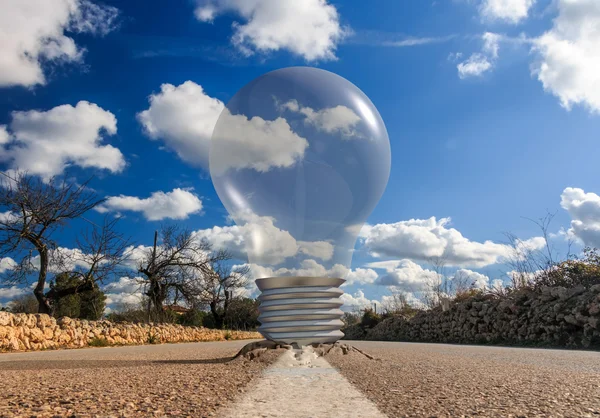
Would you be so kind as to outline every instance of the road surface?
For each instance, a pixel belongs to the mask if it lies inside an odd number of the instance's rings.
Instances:
[[[328,362],[341,370],[342,374],[389,416],[486,416],[509,417],[525,416],[556,417],[600,417],[600,352],[431,344],[382,342],[349,342],[362,350],[377,357],[380,361],[370,361],[361,357],[335,355],[327,358]]]
[[[379,360],[370,360],[356,353],[344,356],[335,354],[319,360],[302,358],[292,365],[277,353],[271,353],[257,361],[238,360],[227,362],[247,341],[157,345],[130,347],[51,351],[31,353],[0,354],[0,417],[32,416],[47,417],[74,414],[78,416],[284,416],[388,416],[392,417],[415,416],[539,416],[600,417],[600,353],[594,352],[380,342],[350,342]],[[302,399],[293,405],[289,402],[273,403],[279,393],[281,399]],[[336,401],[340,406],[321,415],[319,411]],[[276,361],[268,370],[264,367]]]

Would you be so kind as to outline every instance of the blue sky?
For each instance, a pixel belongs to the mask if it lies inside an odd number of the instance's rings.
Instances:
[[[130,0],[95,2],[88,0],[24,0],[7,7],[0,21],[7,30],[0,33],[0,144],[3,169],[26,168],[44,177],[54,174],[84,179],[94,174],[92,187],[109,199],[103,211],[125,215],[121,228],[140,245],[150,245],[153,231],[163,222],[180,222],[219,245],[232,246],[241,258],[245,251],[245,228],[231,225],[201,162],[185,156],[200,155],[222,106],[244,85],[270,70],[302,65],[322,68],[342,76],[360,88],[378,108],[389,134],[392,162],[388,187],[361,234],[346,288],[348,306],[366,304],[390,294],[390,286],[417,294],[432,274],[426,258],[443,255],[449,260],[449,275],[460,268],[480,284],[492,284],[495,279],[507,280],[505,232],[512,232],[532,248],[541,248],[540,231],[523,217],[540,218],[548,210],[557,213],[551,230],[556,251],[566,251],[566,236],[576,240],[576,247],[600,245],[600,190],[597,148],[600,120],[600,7],[595,0],[523,0],[379,1],[370,5],[362,1],[192,0],[179,2]],[[131,291],[130,282],[122,281],[112,289],[112,303],[122,301],[119,290]],[[21,290],[0,286],[0,303],[4,303]],[[65,248],[72,246],[76,224],[59,239]],[[254,273],[276,272],[279,266],[254,266]],[[318,260],[307,260],[306,270],[320,273]],[[270,227],[281,237],[276,221]],[[89,218],[100,219],[102,214],[95,211]]]

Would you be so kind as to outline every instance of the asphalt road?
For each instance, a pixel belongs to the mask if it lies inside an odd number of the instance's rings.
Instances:
[[[262,382],[291,376],[281,367],[281,360],[264,374],[266,367],[282,353],[271,353],[257,361],[242,360],[228,361],[247,341],[161,345],[52,351],[29,353],[0,354],[0,417],[35,416],[43,417],[66,416],[214,416],[227,410],[226,406],[257,399],[256,412],[260,417],[261,401],[251,393]],[[515,416],[539,416],[600,417],[600,353],[594,352],[425,344],[369,342],[349,342],[378,359],[373,361],[356,353],[327,355],[326,362],[339,369],[343,377],[379,411],[391,417],[416,416]],[[310,377],[318,372],[323,380],[332,377],[328,396],[333,396],[340,383],[340,376],[324,364],[314,364],[321,370],[297,371]],[[306,391],[303,401],[307,404],[324,393],[322,388],[313,395]],[[361,416],[359,408],[355,406],[356,416]],[[327,417],[335,417],[334,411],[329,411]],[[345,393],[356,398],[347,387]]]
[[[275,360],[280,353],[272,353],[258,361],[251,362],[240,359],[229,361],[248,341],[232,341],[120,347],[0,354],[0,417],[44,417],[65,416],[88,417],[116,417],[179,416],[202,417],[215,416],[217,410],[243,393],[249,381],[259,376],[268,363]]]
[[[380,359],[375,362],[359,356],[347,356],[335,355],[327,357],[328,362],[339,369],[343,375],[389,416],[440,416],[555,417],[600,417],[600,352],[431,344],[380,342],[347,342]]]

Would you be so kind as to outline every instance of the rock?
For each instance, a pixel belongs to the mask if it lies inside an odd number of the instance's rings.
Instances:
[[[13,324],[13,314],[6,312],[1,311],[0,314],[0,326],[12,326]]]

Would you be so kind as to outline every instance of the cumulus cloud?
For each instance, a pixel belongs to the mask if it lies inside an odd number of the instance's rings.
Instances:
[[[9,257],[4,257],[0,259],[0,274],[12,269],[12,268],[16,266],[17,263],[11,258]]]
[[[558,14],[553,23],[553,27],[535,40],[533,50],[538,56],[538,60],[534,67],[534,74],[543,85],[544,89],[559,98],[561,105],[567,109],[571,109],[573,105],[581,105],[596,113],[600,112],[600,48],[600,3],[596,0],[557,0]]]
[[[234,170],[248,168],[264,172],[276,167],[281,168],[291,167],[304,156],[308,141],[294,133],[286,120],[281,117],[271,121],[256,117],[249,119],[243,115],[231,115],[221,101],[206,94],[201,86],[191,81],[187,81],[180,85],[163,84],[159,93],[150,95],[149,99],[150,107],[136,115],[148,138],[155,140],[161,140],[185,162],[209,170],[209,150],[217,121],[222,118],[214,137],[212,157],[213,162],[212,173],[219,175],[230,169]]]
[[[23,288],[15,286],[10,286],[12,287],[0,287],[0,300],[4,299],[7,300],[14,299],[14,298],[22,295],[28,292],[27,288]]]
[[[600,247],[600,196],[592,192],[586,193],[583,189],[567,187],[561,195],[561,207],[567,211],[572,219],[569,230],[567,232],[568,235],[574,237],[586,246],[596,247]]]
[[[331,268],[327,268],[315,260],[310,259],[300,261],[298,268],[276,268],[255,264],[249,264],[247,265],[250,270],[250,276],[255,279],[270,277],[289,276],[326,277],[333,277],[342,278],[346,280],[342,287],[358,284],[373,284],[379,275],[374,270],[370,269],[359,268],[352,270],[340,264],[333,265]]]
[[[215,248],[226,249],[232,253],[235,258],[242,259],[248,257],[250,261],[260,264],[275,265],[282,263],[287,258],[296,256],[300,254],[326,261],[331,259],[335,250],[331,243],[324,241],[309,242],[305,241],[297,241],[289,232],[276,227],[274,218],[250,213],[236,215],[237,225],[220,227],[220,226],[193,232],[198,239],[206,239]]]
[[[3,2],[0,17],[0,43],[2,50],[0,57],[0,87],[13,86],[32,86],[46,83],[42,62],[62,63],[67,62],[80,62],[84,52],[66,32],[81,33],[89,33],[97,35],[104,35],[114,29],[119,11],[113,7],[96,4],[88,0],[20,0]]]
[[[117,122],[114,115],[95,104],[80,100],[75,107],[68,105],[57,106],[47,111],[39,111],[35,110],[12,112],[12,120],[10,124],[11,136],[0,149],[0,161],[7,163],[10,168],[20,169],[47,179],[52,176],[61,174],[70,164],[85,168],[93,168],[104,169],[114,173],[122,171],[126,165],[124,157],[120,150],[108,144],[103,144],[104,137],[117,134]]]
[[[235,13],[245,20],[245,23],[235,22],[232,43],[246,55],[250,55],[257,51],[263,53],[285,49],[310,61],[335,59],[335,52],[337,45],[349,32],[340,25],[338,12],[333,5],[328,4],[327,0],[300,0],[292,1],[270,0],[196,0],[198,5],[195,11],[197,19],[204,22],[212,22],[218,15],[228,12]]]
[[[178,86],[166,83],[161,86],[161,92],[149,96],[150,107],[137,115],[138,120],[142,125],[147,136],[153,140],[162,139],[167,147],[177,153],[178,157],[184,161],[193,165],[208,168],[209,146],[213,130],[221,113],[225,106],[221,101],[206,94],[201,86],[191,81],[187,81]]]
[[[355,130],[356,125],[362,120],[352,109],[345,106],[339,105],[334,107],[321,109],[316,111],[312,108],[300,105],[296,100],[291,100],[279,106],[282,109],[301,114],[305,117],[305,123],[312,125],[319,130],[331,134],[341,134],[342,139],[348,139],[360,136]]]
[[[309,145],[307,140],[293,132],[286,119],[279,117],[273,121],[269,121],[257,116],[248,119],[245,115],[233,115],[226,109],[222,115],[213,136],[211,154],[211,174],[221,175],[229,170],[253,169],[259,172],[266,172],[273,168],[288,168],[293,166],[299,161],[303,159],[305,151]]]
[[[501,39],[500,35],[493,33],[487,32],[482,35],[483,48],[481,52],[474,53],[466,60],[458,64],[457,67],[460,79],[464,79],[470,77],[480,77],[485,73],[493,69],[495,62],[498,57],[499,47],[499,43]]]
[[[375,300],[371,300],[366,297],[363,290],[361,289],[356,292],[352,294],[345,293],[340,297],[344,303],[341,310],[348,311],[355,311],[368,308],[372,308],[373,304],[380,305],[379,301]]]
[[[290,268],[284,267],[280,268],[276,268],[252,263],[248,265],[250,269],[251,276],[255,279],[269,277],[292,276],[325,277],[333,277],[344,278],[348,272],[348,269],[342,265],[337,264],[329,269],[312,259],[308,259],[300,261],[300,262],[297,268]]]
[[[394,267],[389,266],[385,274],[376,279],[375,284],[386,286],[392,286],[397,289],[410,292],[419,292],[427,290],[432,283],[441,280],[442,276],[434,271],[424,269],[419,265],[407,259],[397,261]]]
[[[356,284],[373,284],[377,279],[379,275],[375,270],[368,268],[369,269],[361,268],[357,268],[352,270],[349,270],[345,277],[346,281],[342,286],[350,286]]]
[[[459,231],[453,228],[449,228],[450,218],[443,218],[438,220],[434,217],[425,220],[415,219],[389,224],[378,224],[368,228],[364,242],[364,247],[376,256],[383,256],[421,260],[440,257],[446,260],[448,266],[473,267],[482,267],[500,262],[506,257],[513,255],[513,249],[508,245],[495,243],[491,241],[479,242],[472,241],[463,236]],[[518,241],[527,248],[534,249],[542,248],[545,241],[540,237]]]
[[[87,254],[76,248],[59,247],[49,251],[49,260],[48,271],[51,273],[56,274],[67,271],[72,271],[78,269],[89,269],[96,255]],[[36,269],[40,269],[40,256],[37,255],[31,258],[31,263]]]
[[[334,252],[334,248],[332,244],[328,242],[324,241],[306,242],[308,241],[298,241],[298,251],[301,253],[311,257],[318,258],[322,260],[330,260],[332,257]]]
[[[189,190],[176,188],[172,191],[166,193],[161,191],[153,192],[149,198],[142,198],[122,195],[108,197],[104,203],[95,209],[102,213],[113,211],[126,211],[141,212],[147,220],[152,221],[167,219],[187,219],[190,215],[198,213],[202,210],[202,202],[198,196]]]
[[[486,72],[492,69],[492,64],[488,58],[484,55],[480,53],[475,53],[470,56],[467,60],[462,62],[457,65],[458,72],[461,79],[467,78],[472,76],[477,77],[481,76]]]
[[[514,24],[518,23],[527,18],[530,10],[536,2],[536,0],[483,0],[480,6],[480,12],[483,17],[490,20],[502,20]]]
[[[120,305],[137,305],[142,301],[143,295],[143,287],[141,283],[141,278],[137,277],[130,278],[128,277],[121,277],[120,279],[103,287],[102,291],[104,292],[107,298],[106,303],[108,307],[113,309]]]

